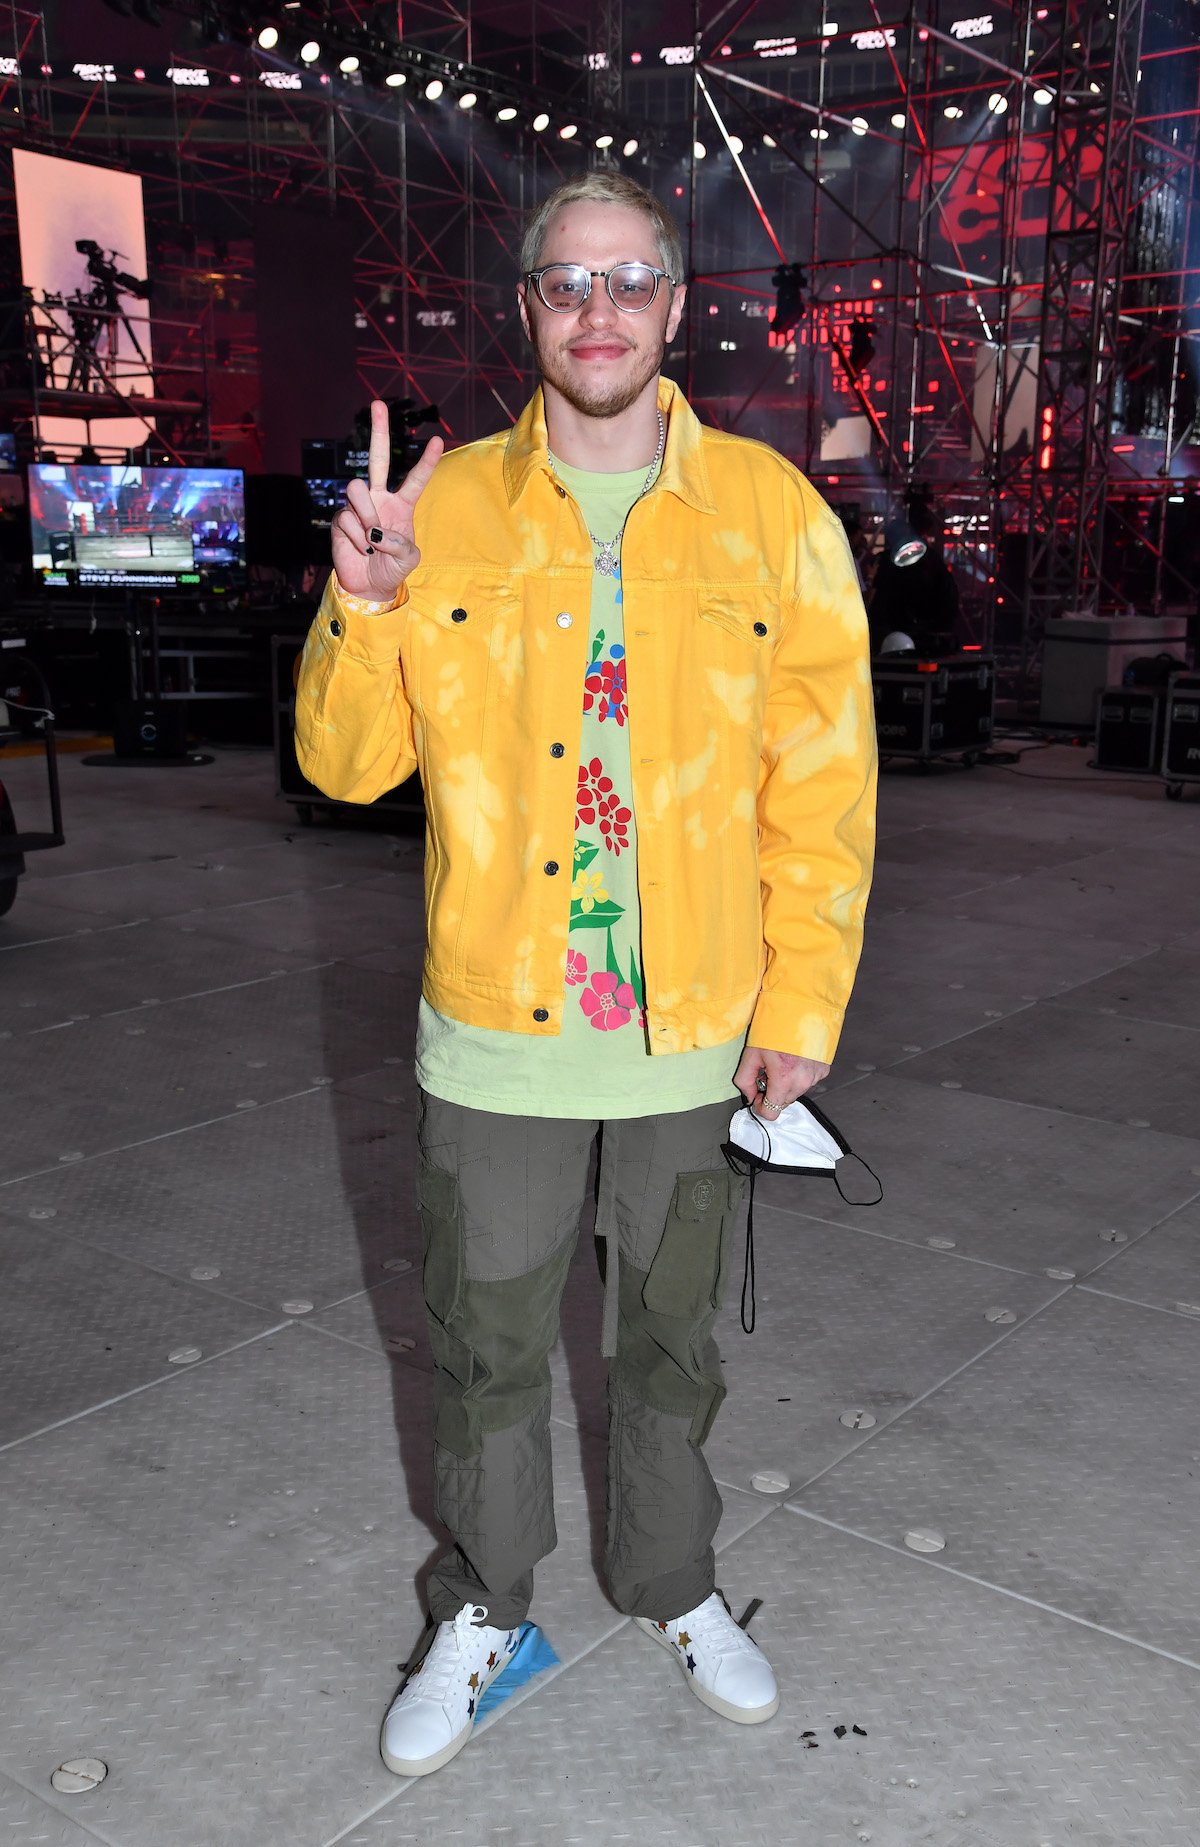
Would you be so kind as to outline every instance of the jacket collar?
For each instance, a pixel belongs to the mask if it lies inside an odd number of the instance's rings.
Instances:
[[[672,493],[697,510],[708,514],[717,512],[703,453],[703,427],[674,381],[660,376],[658,387],[658,406],[667,421],[667,440],[657,488]],[[543,392],[540,386],[514,425],[507,440],[503,464],[504,485],[510,507],[514,505],[534,475],[548,473],[549,463]]]

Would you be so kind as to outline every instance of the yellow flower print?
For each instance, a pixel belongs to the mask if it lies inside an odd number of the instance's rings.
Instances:
[[[597,903],[608,902],[609,895],[603,884],[604,873],[581,871],[575,875],[571,890],[571,898],[578,902],[582,912],[589,913]]]

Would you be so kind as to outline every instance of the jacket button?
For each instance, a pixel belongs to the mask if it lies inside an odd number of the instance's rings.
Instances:
[[[544,868],[544,872],[549,876],[553,876],[557,874],[559,870],[559,865],[557,861],[550,860],[545,863]]]
[[[571,614],[567,612],[560,612],[556,617],[556,622],[559,627],[563,629],[569,629],[573,624],[573,618]]]
[[[549,1017],[548,1010],[544,1008],[540,1007],[533,1011],[533,1019],[539,1023],[544,1023]]]
[[[753,631],[756,636],[765,637],[768,633],[767,625],[761,622],[756,622],[753,626]]]
[[[561,498],[566,498],[566,489],[560,484],[556,482],[554,484],[556,494]]]
[[[456,623],[464,622],[467,618],[467,611],[459,606],[451,611],[451,620]]]
[[[337,618],[332,618],[329,624],[329,633],[336,638],[342,634],[342,626],[340,622]]]
[[[565,753],[565,748],[563,744],[559,742],[555,742],[550,747],[550,754],[553,758],[560,759]]]

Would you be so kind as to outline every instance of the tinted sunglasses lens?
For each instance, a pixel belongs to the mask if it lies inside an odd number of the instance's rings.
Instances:
[[[619,265],[611,271],[607,281],[610,295],[616,305],[628,311],[640,311],[648,307],[654,299],[658,285],[658,278],[652,268],[639,264]]]
[[[586,271],[580,266],[566,265],[555,265],[543,271],[537,283],[538,292],[544,304],[553,311],[568,312],[579,308],[589,293],[589,279]]]

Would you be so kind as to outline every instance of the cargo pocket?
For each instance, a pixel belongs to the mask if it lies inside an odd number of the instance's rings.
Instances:
[[[677,1180],[658,1249],[642,1286],[642,1304],[656,1322],[655,1337],[689,1384],[693,1416],[688,1438],[699,1447],[706,1439],[726,1394],[712,1329],[722,1299],[735,1217],[742,1190],[741,1180],[727,1169],[682,1173]]]
[[[423,1285],[431,1345],[437,1371],[435,1379],[435,1436],[438,1443],[463,1458],[479,1452],[478,1414],[464,1403],[464,1395],[475,1375],[472,1349],[455,1331],[464,1321],[463,1285],[464,1281],[462,1216],[459,1184],[456,1176],[436,1168],[422,1158],[418,1161],[416,1189],[423,1233]]]

